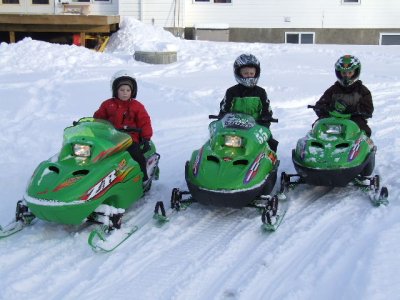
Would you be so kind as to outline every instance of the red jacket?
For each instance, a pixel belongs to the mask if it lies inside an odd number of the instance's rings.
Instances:
[[[152,136],[153,132],[151,124],[151,120],[143,104],[135,99],[131,99],[127,101],[123,101],[117,98],[111,98],[103,102],[100,107],[94,114],[94,118],[104,119],[109,121],[113,124],[116,129],[121,129],[125,126],[130,127],[141,128],[142,130],[141,134],[134,132],[129,133],[131,136],[134,142],[139,142],[141,137],[145,139],[150,140]]]

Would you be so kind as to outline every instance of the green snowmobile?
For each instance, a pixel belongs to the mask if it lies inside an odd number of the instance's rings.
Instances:
[[[150,150],[145,153],[149,178],[147,182],[143,183],[143,174],[137,162],[133,160],[126,150],[132,143],[131,136],[125,132],[140,130],[136,129],[117,130],[107,121],[88,117],[81,119],[72,126],[65,129],[62,147],[59,154],[39,164],[32,176],[23,199],[17,202],[16,220],[4,228],[0,228],[0,238],[8,236],[20,230],[31,223],[35,218],[60,224],[77,225],[87,222],[102,224],[101,230],[97,229],[93,230],[89,237],[89,244],[95,249],[100,249],[99,240],[106,242],[108,235],[113,232],[119,232],[123,229],[125,233],[121,235],[121,242],[137,229],[137,227],[128,230],[121,228],[122,218],[124,211],[141,198],[150,188],[153,179],[158,179],[158,167],[159,155],[156,151],[154,144],[150,141]],[[109,245],[102,248],[111,249]]]
[[[380,188],[380,179],[379,175],[371,176],[375,166],[375,156],[377,148],[364,131],[359,128],[357,124],[350,119],[351,115],[335,111],[330,112],[330,117],[318,120],[313,126],[312,130],[304,137],[298,140],[296,148],[292,150],[292,159],[295,168],[298,174],[286,174],[284,171],[281,175],[281,192],[287,192],[289,188],[303,183],[318,186],[343,187],[351,184],[369,193],[372,202],[376,205],[387,204],[388,193],[388,189],[385,187]],[[316,108],[309,104],[308,108]]]
[[[184,191],[174,188],[171,197],[171,205],[172,209],[178,210],[189,202],[198,202],[202,204],[223,207],[241,208],[247,206],[255,206],[262,209],[263,222],[268,226],[274,227],[280,220],[277,215],[278,198],[270,196],[276,181],[279,161],[275,152],[270,149],[267,142],[272,136],[268,127],[258,124],[252,116],[240,113],[228,113],[220,119],[216,116],[210,115],[209,119],[218,119],[209,124],[210,137],[201,148],[193,152],[190,160],[186,162],[185,171],[185,178],[189,191]],[[158,211],[159,207],[164,217],[165,213],[162,202],[158,202],[155,211],[156,218],[160,217]],[[275,118],[267,122],[278,122]],[[184,194],[189,198],[183,199]],[[276,220],[271,221],[274,216]]]

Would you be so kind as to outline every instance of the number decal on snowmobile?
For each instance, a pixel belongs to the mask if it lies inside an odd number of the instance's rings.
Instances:
[[[255,133],[255,135],[259,143],[262,144],[266,143],[269,139],[268,133],[261,128]]]

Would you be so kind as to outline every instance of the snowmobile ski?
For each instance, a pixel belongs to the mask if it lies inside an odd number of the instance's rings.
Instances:
[[[388,199],[389,193],[387,187],[383,186],[384,187],[380,187],[380,176],[378,175],[372,176],[374,177],[356,178],[354,181],[354,185],[361,189],[363,192],[367,193],[372,204],[372,205],[377,207],[381,205],[388,205],[389,203]]]
[[[274,221],[271,220],[269,224],[268,222],[262,224],[261,226],[264,231],[268,232],[272,232],[276,231],[281,224],[287,211],[288,210],[285,210],[275,216],[274,217]]]
[[[171,209],[167,215],[163,201],[158,201],[155,206],[153,218],[156,222],[156,226],[159,227],[163,226],[166,223],[170,221],[170,216],[180,211],[180,210],[184,210],[194,202],[194,199],[190,196],[190,192],[186,191],[180,191],[177,187],[172,190],[170,203],[171,205]],[[183,198],[184,195],[189,195],[189,198]]]
[[[262,223],[261,227],[264,231],[271,232],[276,231],[282,223],[288,209],[288,202],[284,194],[278,194],[280,195],[268,196],[261,196],[261,199],[266,200],[266,204],[261,207],[261,217]]]
[[[5,238],[14,234],[22,230],[26,225],[21,221],[14,221],[3,227],[0,226],[0,239]]]
[[[154,212],[153,219],[156,220],[157,224],[161,226],[167,222],[169,222],[169,219],[166,215],[165,207],[163,202],[162,201],[158,201],[155,206]]]
[[[376,206],[385,205],[385,206],[389,204],[388,197],[388,191],[387,187],[382,187],[379,193],[376,192],[370,193],[370,198],[372,205]]]
[[[138,226],[127,227],[119,229],[115,229],[110,231],[108,226],[104,225],[91,231],[88,238],[88,243],[94,252],[111,252],[114,250],[129,238],[132,234],[138,230]]]
[[[16,216],[14,221],[10,222],[9,224],[4,227],[0,226],[0,239],[5,238],[14,234],[20,231],[26,227],[27,226],[31,225],[35,217],[29,210],[27,205],[25,201],[21,200],[20,199],[17,203],[15,216]]]
[[[358,176],[349,184],[350,188],[352,186],[358,189],[368,195],[370,201],[373,206],[378,207],[381,205],[389,205],[389,199],[388,201],[389,194],[387,186],[380,187],[380,175],[376,175],[371,177],[366,177]],[[302,179],[298,174],[287,174],[284,172],[282,172],[281,177],[281,193],[287,197],[293,189],[294,190],[297,186],[305,183]]]

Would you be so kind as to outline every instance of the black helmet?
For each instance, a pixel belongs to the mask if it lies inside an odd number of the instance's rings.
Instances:
[[[129,85],[132,91],[131,96],[131,98],[135,98],[137,94],[137,84],[136,80],[134,76],[130,74],[130,72],[126,70],[121,70],[117,72],[111,77],[110,84],[111,88],[113,97],[117,97],[118,93],[118,88],[122,85]]]
[[[233,66],[235,79],[238,83],[243,85],[247,87],[254,87],[257,83],[260,76],[260,63],[256,57],[254,55],[250,54],[241,54],[235,61]],[[253,67],[257,70],[256,71],[255,77],[251,78],[244,78],[240,73],[240,69],[244,67]]]
[[[336,63],[335,64],[335,71],[338,82],[342,85],[346,87],[351,85],[359,79],[361,68],[361,64],[358,58],[354,56],[350,55],[345,55],[341,57],[340,57]],[[350,71],[354,71],[354,75],[350,77],[343,77],[341,73],[344,72],[348,72]]]

